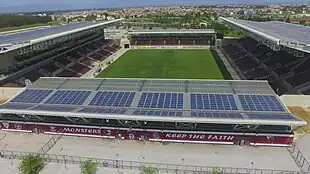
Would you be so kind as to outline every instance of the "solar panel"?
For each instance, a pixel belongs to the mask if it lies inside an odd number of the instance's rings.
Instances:
[[[90,95],[91,91],[71,91],[59,90],[61,91],[57,91],[44,103],[51,104],[67,104],[78,105],[82,105],[83,103],[89,95]]]
[[[27,103],[39,103],[43,101],[52,91],[53,90],[26,90],[11,100],[10,102]]]
[[[155,111],[139,110],[135,110],[133,113],[133,115],[140,115],[155,116],[171,116],[175,117],[176,116],[181,117],[183,115],[182,112],[178,111]]]
[[[89,108],[84,108],[81,110],[77,112],[88,113],[94,113],[109,114],[125,114],[126,110],[124,109],[113,109],[115,108],[111,109],[109,108],[110,109],[104,108],[95,108],[87,107]]]
[[[244,117],[239,113],[220,112],[191,112],[191,116],[194,117],[206,118],[219,119],[244,119]]]
[[[281,104],[275,96],[261,95],[238,95],[240,101],[242,106],[243,110],[248,111],[285,111],[285,110]]]
[[[70,107],[58,106],[50,106],[44,105],[41,105],[37,106],[33,108],[30,109],[32,110],[47,111],[56,111],[69,112],[74,110],[75,108]]]
[[[139,99],[138,107],[143,108],[166,108],[179,109],[183,109],[184,102],[183,99],[183,94],[181,93],[148,93],[144,92],[146,93],[142,93],[140,100]]]
[[[190,97],[191,109],[196,109],[215,110],[238,110],[236,103],[234,99],[233,95],[223,94],[190,94]]]
[[[89,104],[89,105],[100,106],[105,106],[122,107],[130,107],[132,103],[133,99],[135,95],[135,92],[103,92],[99,91],[101,92],[97,92],[95,96]]]
[[[246,115],[250,118],[248,119],[252,119],[267,120],[265,119],[270,120],[293,120],[291,121],[295,120],[299,120],[298,118],[291,116],[293,115],[287,114],[269,114],[271,113],[267,114],[253,113],[247,113]]]
[[[26,104],[22,104],[8,103],[9,104],[4,104],[0,105],[0,109],[26,109],[33,106],[33,105]]]

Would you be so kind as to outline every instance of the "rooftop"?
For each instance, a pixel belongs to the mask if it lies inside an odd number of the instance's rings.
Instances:
[[[49,27],[31,30],[16,33],[10,34],[0,35],[0,48],[3,47],[10,50],[19,48],[24,46],[33,44],[59,37],[67,35],[73,33],[86,30],[100,26],[115,22],[122,19],[117,19],[119,20],[107,21],[98,23],[92,22],[79,22],[71,23],[63,25]]]
[[[111,78],[101,79],[79,78],[40,78],[40,79],[13,98],[5,104],[0,105],[0,113],[40,115],[94,118],[151,121],[169,121],[207,123],[238,124],[289,125],[303,125],[306,123],[292,115],[278,98],[266,81],[240,81],[218,80],[197,80],[151,79],[125,79]]]
[[[266,38],[274,42],[279,45],[288,46],[292,45],[293,44],[298,46],[296,47],[306,47],[303,49],[310,50],[310,27],[294,24],[276,21],[260,22],[251,21],[235,19],[233,18],[220,18],[223,20],[248,31]]]

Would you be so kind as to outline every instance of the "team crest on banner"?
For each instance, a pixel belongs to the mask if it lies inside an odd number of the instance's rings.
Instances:
[[[9,124],[8,122],[3,122],[2,124],[5,129],[8,129],[10,125]]]
[[[267,140],[269,143],[273,143],[274,141],[274,136],[266,136]]]
[[[21,130],[22,129],[22,125],[20,124],[15,124],[15,128],[18,130]]]
[[[55,126],[50,126],[50,131],[52,132],[56,132],[57,130]]]
[[[153,138],[155,139],[159,139],[159,134],[157,132],[153,132]]]

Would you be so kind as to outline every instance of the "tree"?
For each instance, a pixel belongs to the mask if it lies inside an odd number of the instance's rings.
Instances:
[[[0,28],[11,27],[17,27],[25,25],[40,24],[47,24],[47,23],[52,21],[50,16],[43,16],[25,15],[24,15],[6,14],[2,14],[1,16],[0,14]]]
[[[92,21],[96,20],[96,16],[93,14],[89,14],[91,15],[87,15],[85,19],[85,21]]]
[[[304,25],[306,24],[306,20],[302,19],[304,20],[300,20],[299,23],[299,24]]]
[[[22,174],[39,174],[39,172],[43,169],[44,165],[44,163],[43,158],[39,155],[34,155],[31,154],[21,157],[21,163],[19,165],[19,170],[21,173]]]
[[[213,168],[212,173],[213,174],[222,174],[223,173],[221,169],[219,168]]]
[[[98,162],[94,161],[90,159],[83,161],[80,166],[81,172],[81,174],[95,174],[97,172],[98,168]]]
[[[157,169],[149,166],[150,167],[142,166],[141,170],[141,174],[158,174],[159,173]]]

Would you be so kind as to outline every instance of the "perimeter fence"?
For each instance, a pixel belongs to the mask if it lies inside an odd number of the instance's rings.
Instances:
[[[56,134],[51,137],[39,150],[38,153],[41,154],[45,154],[51,150],[57,142],[63,135],[63,133],[61,132],[57,132],[60,134]]]
[[[292,156],[297,165],[301,168],[302,172],[306,174],[310,174],[310,164],[309,162],[298,148],[297,147],[295,142],[291,147],[288,148],[288,150]]]
[[[74,156],[54,154],[49,154],[37,153],[14,151],[0,150],[0,157],[8,159],[15,159],[29,154],[34,155],[41,155],[45,162],[50,163],[50,162],[54,163],[71,164],[79,164],[84,161],[90,159],[99,163],[99,167],[114,168],[120,170],[124,169],[127,170],[135,170],[139,171],[144,166],[152,167],[156,169],[165,173],[173,173],[180,174],[178,173],[187,174],[301,174],[301,171],[289,171],[279,170],[247,168],[218,167],[205,166],[183,165],[173,164],[144,162],[134,161],[117,160],[111,159],[94,158]]]

